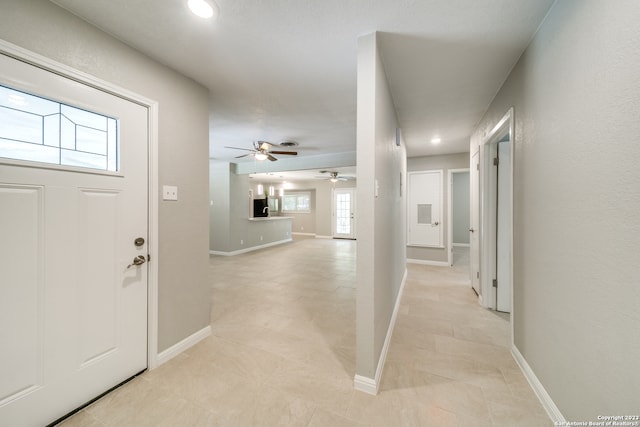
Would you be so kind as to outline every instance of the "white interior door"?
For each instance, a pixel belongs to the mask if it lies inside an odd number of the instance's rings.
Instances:
[[[333,190],[334,197],[333,198],[333,237],[336,238],[355,239],[355,217],[356,213],[355,194],[355,189],[351,188],[340,188]]]
[[[481,294],[480,281],[480,241],[479,237],[480,233],[480,199],[479,195],[480,191],[479,151],[472,156],[471,163],[470,179],[471,215],[470,222],[471,226],[469,231],[470,233],[470,274],[472,287],[479,296]]]
[[[0,337],[3,349],[0,353],[0,426],[40,426],[50,423],[145,368],[147,363],[147,264],[128,266],[137,255],[140,263],[147,258],[147,160],[147,108],[121,98],[0,54],[0,85],[5,87],[4,107],[0,107],[0,146],[6,147],[0,162]],[[23,113],[34,100],[28,93],[117,119],[119,139],[117,171],[100,171],[80,165],[101,149],[91,148],[95,134],[101,131],[64,112],[55,114]],[[28,161],[14,161],[5,157],[22,156],[19,144],[32,144],[25,151],[57,152],[61,160],[67,156],[75,166],[64,166]],[[72,129],[77,146],[71,147],[62,142],[57,147],[45,136],[50,118],[61,135]],[[26,130],[23,118],[30,114],[44,125],[41,131]],[[44,135],[41,142],[29,136]],[[6,88],[16,89],[25,94],[9,92]]]
[[[408,228],[407,245],[414,246],[443,247],[443,227],[442,223],[443,191],[443,170],[408,172]]]
[[[510,144],[508,140],[497,143],[498,160],[497,183],[497,210],[496,233],[496,277],[497,281],[496,298],[496,310],[504,312],[511,312],[511,279],[510,275],[511,257],[511,182],[510,166],[511,162]]]

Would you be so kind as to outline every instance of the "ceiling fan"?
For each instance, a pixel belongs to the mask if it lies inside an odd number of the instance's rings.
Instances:
[[[334,183],[340,181],[345,181],[353,179],[355,179],[355,177],[351,176],[339,176],[339,172],[335,171],[331,171],[323,170],[318,172],[326,175],[315,177],[317,178],[324,179],[328,179],[332,182]]]
[[[266,141],[253,141],[253,149],[248,149],[236,147],[224,147],[226,148],[238,150],[249,151],[249,153],[237,156],[234,158],[241,158],[249,156],[253,156],[257,160],[264,160],[269,159],[270,161],[274,161],[279,160],[272,154],[283,155],[298,155],[297,151],[284,151],[272,150],[273,144]]]

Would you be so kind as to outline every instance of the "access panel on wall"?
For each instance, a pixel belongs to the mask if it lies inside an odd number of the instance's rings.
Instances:
[[[443,214],[443,170],[433,170],[433,171],[408,172],[407,244],[411,246],[443,247],[443,226],[442,222]]]

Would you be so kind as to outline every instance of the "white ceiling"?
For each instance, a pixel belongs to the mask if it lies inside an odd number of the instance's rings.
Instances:
[[[266,140],[277,144],[285,139],[299,142],[299,157],[354,152],[356,145],[356,61],[358,36],[379,30],[382,56],[409,156],[468,152],[469,136],[555,0],[216,0],[221,13],[216,21],[204,20],[191,14],[184,0],[51,0],[144,53],[190,77],[209,88],[211,96],[210,151],[212,158],[234,161],[241,152],[222,148],[228,146],[250,148],[253,140]],[[442,138],[442,143],[435,147],[429,141],[436,135]],[[238,161],[254,161],[247,157]]]
[[[322,169],[314,169],[290,171],[273,172],[263,173],[256,173],[250,174],[250,178],[254,179],[258,182],[263,183],[276,183],[302,181],[329,180],[331,177],[328,172],[337,172],[339,177],[349,178],[349,181],[355,183],[356,174],[356,166],[350,167],[334,167]]]

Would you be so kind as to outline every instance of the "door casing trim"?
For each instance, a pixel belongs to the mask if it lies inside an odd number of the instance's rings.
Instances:
[[[495,291],[492,286],[495,270],[495,237],[493,241],[489,236],[496,231],[491,223],[491,211],[496,195],[496,189],[491,186],[490,177],[492,165],[491,146],[496,145],[501,136],[508,133],[511,152],[508,172],[511,185],[509,198],[510,202],[509,211],[510,219],[509,228],[509,250],[511,254],[509,268],[511,318],[510,323],[510,334],[511,344],[513,344],[514,334],[514,307],[513,284],[514,277],[513,260],[513,223],[514,187],[513,183],[515,148],[515,128],[514,107],[510,107],[498,122],[482,141],[479,148],[480,180],[479,190],[480,214],[480,284],[482,299],[481,305],[486,308],[497,309],[493,306],[495,299]]]
[[[447,176],[448,183],[447,190],[447,236],[448,258],[448,266],[453,266],[453,257],[452,253],[454,244],[453,243],[453,203],[452,199],[453,193],[453,174],[460,173],[470,173],[470,168],[459,168],[457,169],[448,169]],[[470,279],[471,282],[471,276]]]

